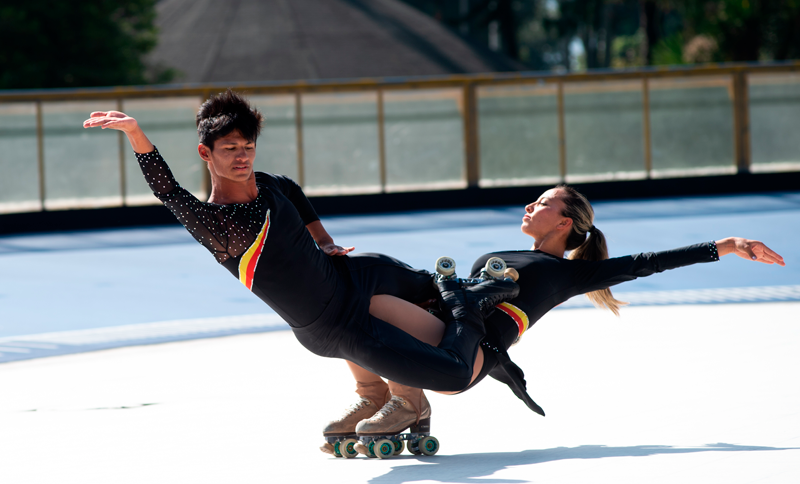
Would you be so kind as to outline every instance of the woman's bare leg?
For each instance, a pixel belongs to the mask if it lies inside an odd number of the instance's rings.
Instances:
[[[370,307],[370,314],[402,330],[420,340],[433,346],[437,346],[441,342],[445,328],[444,322],[434,316],[427,311],[407,301],[388,295],[376,295],[371,298]],[[474,365],[473,375],[471,381],[478,377],[484,361],[483,348],[479,348]],[[353,366],[357,367],[362,373],[358,373],[363,377],[367,378],[367,373],[378,379],[378,376],[354,364],[348,362],[357,381],[360,379],[353,370]],[[459,392],[451,392],[439,391],[443,394],[455,394]]]

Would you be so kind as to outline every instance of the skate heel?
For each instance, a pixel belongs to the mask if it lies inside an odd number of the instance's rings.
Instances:
[[[409,433],[421,433],[430,434],[430,418],[426,418],[421,420],[416,424],[412,424],[409,429]]]

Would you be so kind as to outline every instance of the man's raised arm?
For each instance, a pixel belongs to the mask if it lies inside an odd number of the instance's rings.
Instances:
[[[145,135],[135,119],[121,112],[115,111],[109,111],[105,112],[92,112],[89,119],[83,122],[83,128],[100,127],[103,129],[115,129],[125,133],[133,149],[137,153],[149,153],[154,150],[154,146]]]

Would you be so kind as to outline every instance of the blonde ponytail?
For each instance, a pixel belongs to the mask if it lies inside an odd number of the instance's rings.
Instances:
[[[595,261],[609,259],[606,239],[602,232],[593,225],[594,213],[591,205],[585,197],[573,188],[567,185],[556,186],[563,192],[561,199],[565,206],[563,216],[573,220],[572,231],[567,240],[567,250],[572,250],[567,258],[573,260],[577,259]],[[608,288],[595,291],[586,294],[587,298],[598,308],[606,308],[618,316],[620,307],[629,303],[615,299],[610,290]]]

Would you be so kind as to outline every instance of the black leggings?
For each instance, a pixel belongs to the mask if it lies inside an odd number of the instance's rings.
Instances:
[[[460,391],[468,386],[472,376],[475,357],[479,343],[483,336],[456,322],[447,325],[442,343],[437,347],[426,344],[394,326],[369,314],[370,297],[379,294],[391,295],[412,302],[424,301],[436,296],[438,292],[432,282],[433,276],[429,272],[415,269],[393,258],[379,254],[360,254],[340,259],[334,262],[345,280],[337,289],[333,299],[321,317],[307,326],[292,329],[297,338],[307,349],[320,356],[347,359],[372,372],[396,382],[413,387],[442,391]]]

